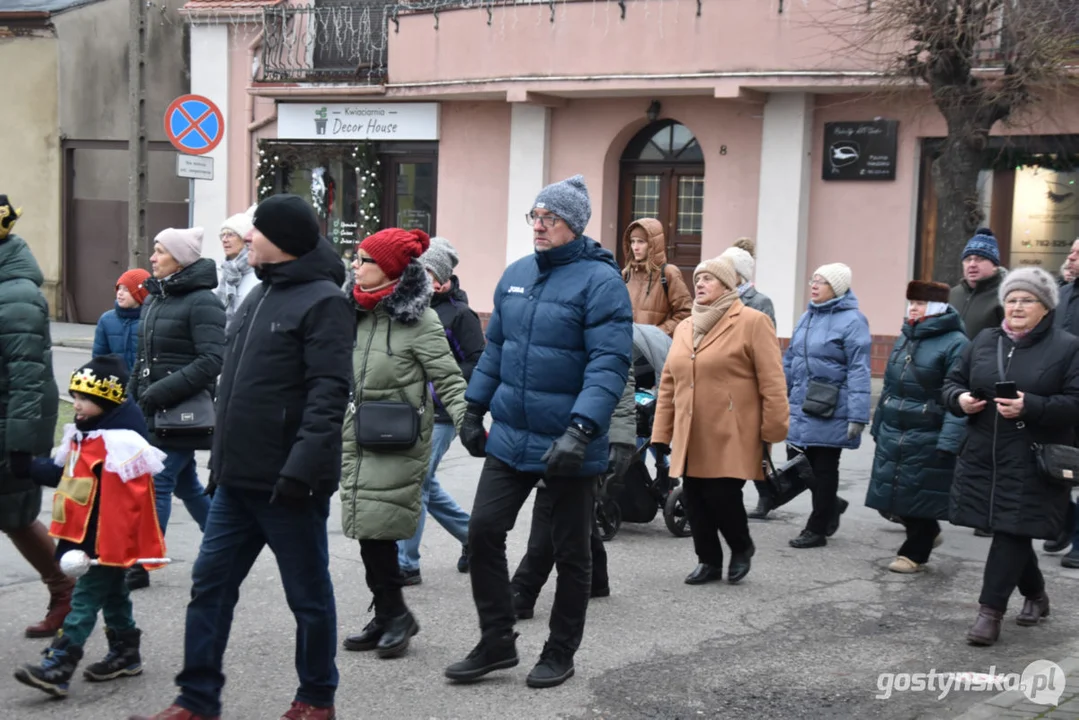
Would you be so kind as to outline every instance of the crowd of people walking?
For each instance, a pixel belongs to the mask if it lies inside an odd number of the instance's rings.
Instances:
[[[907,532],[888,570],[915,575],[929,564],[945,520],[991,537],[977,615],[966,639],[977,646],[996,643],[1012,593],[1023,595],[1018,625],[1036,625],[1051,609],[1032,540],[1079,568],[1079,517],[1052,448],[1074,448],[1079,417],[1079,280],[1059,280],[1038,267],[1004,271],[992,231],[979,228],[962,253],[963,280],[955,287],[913,280],[875,409],[872,403],[869,324],[859,308],[850,266],[823,264],[810,275],[807,306],[783,350],[771,300],[754,285],[756,246],[746,237],[694,269],[691,289],[667,257],[663,222],[648,217],[633,221],[622,236],[625,264],[584,233],[592,208],[583,176],[544,187],[526,214],[536,251],[505,268],[485,332],[454,272],[461,260],[451,242],[414,229],[386,228],[357,243],[349,275],[306,201],[295,195],[275,195],[224,222],[218,235],[226,258],[220,265],[202,257],[203,229],[167,229],[156,235],[150,270],[129,269],[115,281],[115,306],[99,320],[92,359],[70,378],[76,416],[50,460],[58,399],[51,365],[48,310],[37,263],[13,229],[21,211],[0,195],[0,407],[0,528],[36,570],[51,593],[47,614],[26,636],[53,638],[41,662],[18,668],[15,679],[56,696],[66,695],[99,611],[105,617],[109,654],[82,672],[88,681],[112,680],[142,672],[131,591],[146,587],[163,556],[173,496],[180,499],[203,533],[187,608],[179,695],[171,706],[146,720],[213,720],[220,717],[225,652],[241,585],[264,546],[274,554],[297,627],[295,664],[300,687],[281,720],[330,720],[336,716],[338,622],[327,547],[331,497],[340,491],[344,536],[357,542],[374,613],[364,627],[340,641],[343,649],[389,658],[405,655],[421,626],[402,589],[422,582],[419,551],[428,514],[462,545],[457,569],[468,574],[479,623],[479,642],[443,673],[453,682],[468,682],[518,664],[516,620],[533,617],[536,597],[554,569],[556,585],[548,638],[526,681],[533,688],[554,687],[573,677],[590,599],[612,592],[594,508],[651,444],[663,494],[681,493],[696,558],[685,584],[740,583],[750,574],[756,549],[750,526],[808,489],[813,507],[792,549],[827,547],[851,501],[838,495],[842,452],[859,448],[867,428],[876,448],[865,504]],[[439,463],[456,436],[471,455],[484,459],[471,512],[462,509],[436,478]],[[528,550],[511,580],[505,539],[535,489]],[[665,362],[647,368],[632,340],[645,325],[670,340]],[[809,465],[779,493],[770,457],[780,443],[788,460]],[[76,581],[62,571],[58,552],[80,551],[99,562]],[[642,430],[633,406],[639,389],[655,396],[654,422]],[[41,486],[55,487],[52,527],[40,523]],[[209,483],[200,484],[194,451],[211,450]],[[742,493],[748,480],[758,488],[757,507],[748,513]],[[1079,239],[1064,264],[1073,279],[1079,269]]]

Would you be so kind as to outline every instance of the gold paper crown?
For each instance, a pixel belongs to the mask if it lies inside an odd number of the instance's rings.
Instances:
[[[77,392],[90,396],[98,397],[117,404],[122,404],[125,399],[125,388],[116,376],[112,375],[100,380],[90,368],[84,368],[73,372],[69,388],[70,392]]]

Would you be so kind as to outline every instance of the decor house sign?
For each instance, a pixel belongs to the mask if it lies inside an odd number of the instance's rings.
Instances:
[[[295,103],[278,103],[278,138],[304,140],[391,141],[437,141],[439,137],[439,103],[327,104]]]

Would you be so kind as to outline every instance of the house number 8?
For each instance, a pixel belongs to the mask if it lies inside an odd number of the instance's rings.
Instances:
[[[728,154],[727,147],[726,145],[721,145],[719,153],[722,157]]]

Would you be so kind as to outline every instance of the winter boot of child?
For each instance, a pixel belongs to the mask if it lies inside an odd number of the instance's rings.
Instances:
[[[136,628],[124,631],[116,631],[106,627],[105,631],[109,650],[103,659],[90,665],[84,670],[83,677],[89,681],[99,682],[138,675],[142,673],[140,650],[141,631]]]
[[[70,643],[69,638],[60,633],[43,652],[44,658],[39,665],[27,664],[15,671],[14,678],[24,684],[41,690],[52,696],[62,698],[67,696],[69,683],[83,655],[83,649]]]

